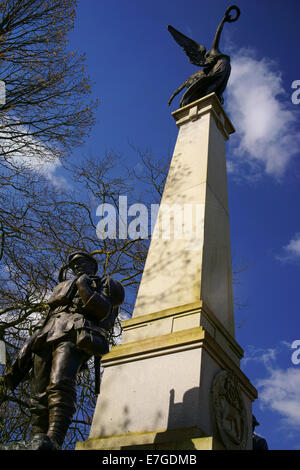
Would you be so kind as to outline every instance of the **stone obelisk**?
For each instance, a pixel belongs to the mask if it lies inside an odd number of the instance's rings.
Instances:
[[[225,144],[234,128],[214,92],[173,112],[179,132],[147,258],[132,318],[123,323],[124,332],[122,343],[101,359],[104,370],[101,388],[88,440],[77,444],[77,449],[251,449],[252,402],[258,394],[240,368],[240,361],[244,353],[235,340],[232,286],[232,280]]]

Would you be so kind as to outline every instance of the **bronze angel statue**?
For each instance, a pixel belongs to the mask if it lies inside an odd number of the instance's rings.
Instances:
[[[240,10],[237,6],[233,5],[226,10],[225,15],[218,27],[215,36],[211,49],[207,52],[205,47],[184,35],[170,25],[167,28],[177,42],[183,49],[190,59],[190,63],[204,68],[191,75],[184,83],[182,83],[172,95],[168,103],[170,105],[174,97],[185,88],[187,88],[180,101],[180,108],[208,94],[215,92],[222,104],[224,103],[223,94],[225,89],[231,72],[230,57],[222,53],[219,48],[220,39],[224,23],[230,23],[236,21],[240,15]],[[235,16],[231,16],[232,11],[235,11]]]

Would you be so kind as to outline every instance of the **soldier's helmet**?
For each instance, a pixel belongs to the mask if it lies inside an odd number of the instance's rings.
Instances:
[[[108,276],[105,276],[105,286],[108,290],[108,294],[110,297],[114,307],[120,306],[123,302],[125,298],[125,290],[121,282]],[[94,269],[94,273],[95,275],[98,269],[98,264],[96,260],[93,256],[88,253],[84,251],[75,251],[69,255],[68,261],[68,265],[71,269],[74,265],[76,260],[81,257],[84,257],[88,259],[93,263]]]
[[[83,251],[76,251],[72,253],[71,253],[68,258],[68,265],[72,270],[72,266],[74,265],[75,260],[81,257],[83,257],[89,259],[92,263],[94,267],[94,273],[95,275],[98,269],[98,264],[95,258],[87,252]]]

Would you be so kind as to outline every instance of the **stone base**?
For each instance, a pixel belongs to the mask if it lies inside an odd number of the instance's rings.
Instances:
[[[32,450],[30,447],[28,442],[26,441],[14,441],[8,444],[0,444],[0,451],[9,450],[7,451],[24,450]]]
[[[178,449],[183,450],[209,448],[213,449],[220,448],[227,439],[228,433],[233,439],[232,447],[230,440],[226,442],[227,448],[240,448],[233,443],[240,431],[239,416],[243,416],[242,420],[245,425],[243,442],[241,448],[250,450],[252,445],[251,432],[252,402],[257,396],[256,390],[240,369],[239,361],[243,354],[241,348],[204,304],[200,301],[195,303],[133,319],[124,322],[124,343],[114,348],[101,360],[104,370],[100,393],[96,407],[88,441],[77,443],[76,449],[118,449],[149,448]],[[238,402],[232,404],[221,397],[224,383],[222,374],[227,374],[229,382],[240,390]],[[224,427],[221,419],[221,435],[219,434],[220,420],[217,416],[222,416],[226,414]],[[221,374],[220,381],[215,378]],[[222,411],[223,403],[227,407]]]
[[[219,441],[212,437],[199,437],[204,435],[201,430],[196,428],[190,428],[174,430],[170,430],[159,432],[137,433],[115,436],[108,436],[104,438],[91,438],[84,442],[78,442],[76,446],[76,450],[223,450],[225,449]]]

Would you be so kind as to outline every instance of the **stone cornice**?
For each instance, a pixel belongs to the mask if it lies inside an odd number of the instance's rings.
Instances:
[[[223,369],[230,370],[235,373],[238,378],[245,393],[253,400],[257,398],[257,392],[245,375],[236,364],[216,341],[202,326],[198,327],[174,332],[170,334],[149,338],[134,342],[122,344],[113,348],[108,354],[104,355],[101,362],[103,367],[111,367],[120,364],[162,355],[176,353],[190,349],[200,348],[206,351],[219,365]]]
[[[194,121],[199,119],[206,114],[210,113],[214,118],[218,127],[222,133],[225,139],[228,140],[230,134],[234,134],[235,130],[228,116],[224,110],[216,94],[212,93],[200,99],[173,112],[172,115],[174,118],[178,127],[183,125],[190,121]]]
[[[230,346],[230,347],[237,357],[242,358],[244,354],[243,350],[222,324],[220,321],[201,299],[200,301],[187,304],[173,308],[171,308],[145,315],[137,316],[123,322],[122,327],[125,331],[130,328],[147,325],[158,320],[170,317],[175,318],[184,314],[190,314],[194,312],[201,312],[219,333],[223,336]]]

